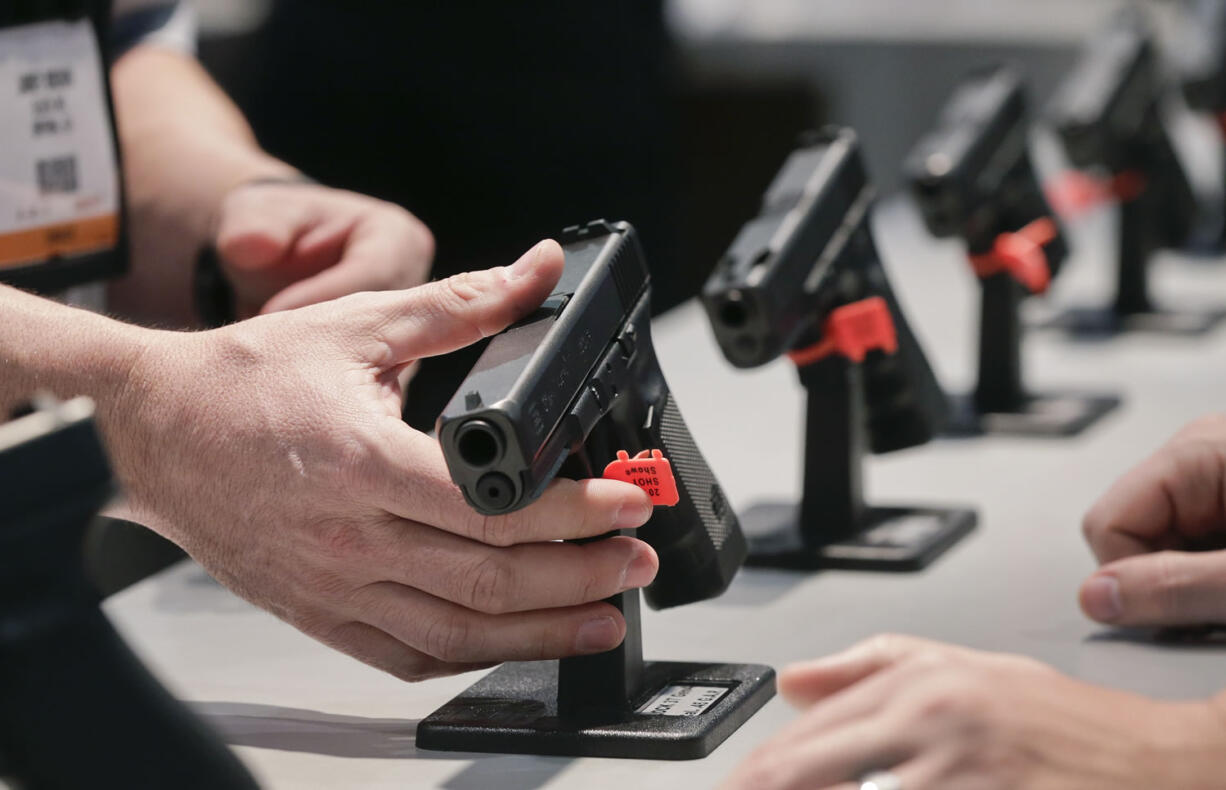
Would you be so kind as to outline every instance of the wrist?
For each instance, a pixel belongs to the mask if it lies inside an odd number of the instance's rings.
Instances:
[[[272,186],[318,186],[318,182],[297,171],[287,175],[261,176],[247,180],[230,189],[223,197],[211,222],[211,229],[206,240],[197,256],[193,280],[193,301],[197,318],[204,327],[215,327],[231,323],[239,317],[237,298],[232,284],[224,272],[217,244],[225,205],[234,194],[240,190]]]
[[[0,305],[6,320],[0,330],[0,356],[5,362],[5,380],[0,383],[0,405],[7,410],[39,390],[47,391],[62,399],[82,395],[91,397],[101,405],[118,399],[133,368],[144,351],[149,331],[85,310],[71,307],[0,285]]]
[[[249,185],[262,182],[296,182],[306,178],[299,170],[254,147],[237,146],[225,154],[218,153],[216,159],[224,165],[207,190],[202,191],[201,223],[204,243],[210,244],[214,242],[226,200],[235,191]]]

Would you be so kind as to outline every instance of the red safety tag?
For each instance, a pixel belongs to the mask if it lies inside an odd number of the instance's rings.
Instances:
[[[1077,216],[1109,201],[1130,202],[1138,198],[1146,188],[1145,176],[1138,171],[1125,171],[1110,178],[1097,178],[1076,169],[1064,173],[1047,184],[1045,192],[1049,203],[1058,215],[1068,218]]]
[[[670,463],[660,450],[643,450],[632,458],[627,451],[617,451],[617,459],[606,466],[602,478],[632,483],[646,492],[656,506],[675,506],[679,501],[679,494]]]
[[[1016,232],[1005,233],[998,236],[991,251],[981,255],[970,255],[970,261],[975,272],[981,279],[1005,271],[1033,293],[1042,293],[1049,287],[1051,276],[1050,268],[1043,247],[1055,239],[1058,231],[1055,223],[1050,217],[1043,217],[1032,222]]]
[[[799,367],[810,365],[833,354],[837,354],[857,363],[863,362],[868,352],[878,349],[892,355],[898,348],[896,329],[886,301],[881,297],[871,297],[866,299],[836,308],[828,317],[823,329],[823,339],[810,347],[788,353],[789,358]]]

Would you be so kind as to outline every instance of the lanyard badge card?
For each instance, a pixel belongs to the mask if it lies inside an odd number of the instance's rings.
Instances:
[[[24,19],[0,11],[0,282],[48,293],[122,272],[125,266],[121,171],[105,64],[97,26],[83,8],[74,15],[35,15]]]

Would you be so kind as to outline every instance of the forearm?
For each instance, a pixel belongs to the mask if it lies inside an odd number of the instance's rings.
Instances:
[[[129,373],[142,351],[145,331],[84,310],[68,307],[0,284],[0,313],[4,318],[0,325],[0,414],[6,415],[36,392],[43,391],[65,398],[86,394],[98,401],[100,412],[112,414],[126,384]]]
[[[261,150],[243,116],[194,59],[187,56],[153,47],[138,47],[123,56],[111,70],[119,135],[123,152],[132,245],[131,273],[111,288],[111,309],[144,321],[173,326],[192,324],[191,277],[196,254],[211,234],[214,217],[221,200],[234,186],[253,179],[291,175],[296,171]]]

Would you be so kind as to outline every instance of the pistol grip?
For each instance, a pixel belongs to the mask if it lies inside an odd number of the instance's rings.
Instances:
[[[653,446],[660,448],[671,463],[677,487],[678,501],[673,508],[657,508],[652,519],[640,532],[640,536],[655,548],[660,556],[660,570],[655,581],[644,590],[647,601],[656,610],[715,597],[725,590],[747,555],[747,547],[737,519],[712,471],[694,441],[671,394],[665,393],[661,408],[648,429]],[[653,542],[653,538],[666,535],[667,539]]]
[[[943,427],[948,417],[947,399],[918,341],[914,335],[889,285],[882,280],[878,293],[889,303],[897,337],[897,351],[893,354],[872,353],[866,359],[862,367],[871,450],[879,454],[924,444],[936,436]]]

